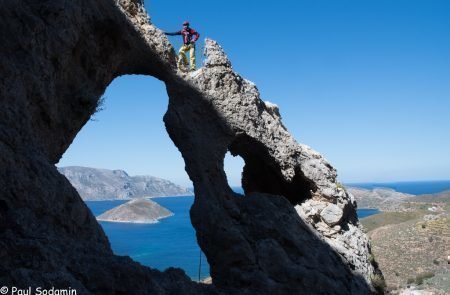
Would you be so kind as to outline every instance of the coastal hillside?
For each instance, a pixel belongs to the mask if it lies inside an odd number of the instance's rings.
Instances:
[[[382,211],[401,211],[405,209],[405,204],[412,200],[413,195],[400,192],[387,188],[376,188],[371,190],[362,188],[354,187],[347,187],[347,191],[353,195],[358,204],[358,208],[374,208],[378,209]]]
[[[450,191],[444,191],[444,192],[433,194],[429,194],[417,196],[418,197],[414,200],[417,202],[429,203],[431,202],[435,203],[450,204]]]
[[[450,294],[450,271],[448,259],[450,255],[450,190],[442,193],[407,197],[394,197],[391,210],[385,210],[386,202],[375,193],[365,193],[368,200],[358,201],[358,205],[363,204],[370,204],[370,207],[379,209],[382,213],[362,219],[362,223],[372,242],[372,251],[385,277],[387,288],[395,295],[408,286],[429,291],[433,294]],[[376,203],[377,198],[381,203]],[[355,191],[351,191],[356,196]]]
[[[155,202],[147,199],[133,199],[133,200],[109,210],[97,217],[97,220],[101,221],[118,222],[141,223],[156,223],[160,219],[171,216],[174,214],[167,209],[161,206]]]
[[[129,176],[124,170],[112,170],[92,168],[76,166],[58,168],[58,171],[66,177],[77,190],[84,201],[89,201],[142,198],[145,197],[172,196],[192,194],[189,190],[173,183],[167,180],[151,176]]]

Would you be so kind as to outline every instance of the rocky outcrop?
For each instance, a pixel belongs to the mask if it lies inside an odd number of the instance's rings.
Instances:
[[[232,288],[238,282],[255,292],[281,292],[290,293],[307,288],[309,282],[319,280],[324,293],[368,293],[371,277],[375,276],[375,270],[369,261],[370,247],[366,236],[362,233],[356,217],[354,200],[336,182],[336,172],[322,156],[305,145],[298,144],[282,124],[278,109],[275,105],[263,102],[255,85],[234,72],[229,61],[221,47],[215,41],[205,40],[205,66],[181,80],[168,81],[169,108],[164,118],[169,135],[180,150],[186,162],[187,171],[194,183],[196,197],[191,212],[191,219],[197,231],[197,238],[209,261],[214,284],[221,287]],[[245,162],[242,182],[246,197],[238,197],[230,191],[223,169],[223,159],[227,151],[242,157]],[[314,255],[305,255],[312,252],[319,253],[320,259]]]
[[[19,0],[2,2],[0,6],[0,36],[4,42],[0,48],[0,198],[0,279],[2,286],[25,288],[31,287],[76,289],[78,294],[164,294],[173,293],[198,294],[211,293],[215,287],[199,285],[191,281],[181,270],[171,269],[161,272],[143,266],[127,257],[115,256],[102,229],[69,181],[57,171],[55,166],[80,129],[95,111],[99,98],[113,78],[126,74],[149,74],[161,79],[172,74],[172,66],[175,56],[167,40],[160,31],[148,23],[147,14],[137,1],[65,1],[55,0],[43,1]]]
[[[0,246],[0,280],[4,285],[73,287],[83,294],[154,294],[175,293],[192,294],[213,293],[284,294],[301,293],[328,294],[367,294],[373,292],[370,279],[379,274],[369,261],[370,247],[367,238],[361,231],[355,212],[355,202],[336,182],[336,171],[322,156],[308,147],[297,143],[283,126],[277,106],[262,101],[255,85],[234,72],[228,59],[219,45],[210,39],[206,41],[206,64],[198,71],[185,75],[176,71],[174,51],[160,30],[151,25],[139,0],[60,1],[23,1],[8,1],[1,6],[0,32],[3,42],[0,48],[1,89],[0,142]],[[208,286],[191,282],[180,270],[170,269],[162,273],[140,265],[127,258],[113,255],[103,231],[66,178],[59,174],[55,166],[80,129],[95,111],[100,97],[109,83],[116,77],[125,74],[147,74],[165,81],[170,99],[168,110],[164,117],[167,130],[185,160],[186,170],[194,184],[195,200],[190,212],[198,241],[210,264],[213,284]],[[229,187],[222,165],[227,150],[245,160],[242,183],[246,196],[236,195]]]
[[[120,205],[105,212],[98,216],[96,220],[103,221],[116,222],[139,223],[157,223],[159,219],[160,219],[172,216],[173,214],[172,212],[153,201],[146,199],[134,199],[124,204]]]
[[[167,180],[151,176],[129,176],[124,170],[113,170],[93,168],[74,166],[69,167],[61,167],[57,170],[66,177],[76,189],[84,201],[88,201],[126,199],[142,198],[147,197],[170,196],[193,195],[188,189],[181,187]]]

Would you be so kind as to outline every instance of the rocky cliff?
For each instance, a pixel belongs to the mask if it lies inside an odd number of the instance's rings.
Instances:
[[[84,201],[101,200],[128,199],[148,197],[187,195],[192,195],[192,192],[167,180],[151,176],[129,176],[124,170],[113,170],[93,168],[74,166],[69,167],[61,167],[57,170],[66,177],[76,189]]]
[[[283,125],[276,106],[262,101],[255,85],[234,72],[228,59],[220,46],[212,40],[206,40],[206,64],[196,72],[184,76],[176,71],[174,50],[160,30],[152,26],[140,0],[59,1],[8,0],[0,6],[0,35],[2,39],[0,50],[0,86],[2,107],[0,111],[0,241],[0,281],[7,286],[51,286],[76,288],[80,294],[209,294],[213,293],[282,294],[304,293],[317,294],[368,294],[375,291],[372,284],[381,277],[370,261],[370,247],[367,237],[362,233],[355,211],[355,202],[336,182],[336,171],[322,156],[307,146],[297,143]],[[57,170],[55,166],[80,129],[95,111],[100,97],[113,78],[125,74],[141,74],[150,75],[165,82],[170,99],[168,110],[164,117],[167,131],[184,158],[187,172],[194,184],[195,201],[190,213],[198,241],[210,264],[213,284],[208,286],[191,282],[181,270],[171,269],[161,272],[142,266],[128,258],[113,255],[104,233],[74,188]],[[245,161],[242,183],[245,193],[244,197],[236,195],[229,187],[223,167],[224,156],[228,150],[234,155],[240,155]]]

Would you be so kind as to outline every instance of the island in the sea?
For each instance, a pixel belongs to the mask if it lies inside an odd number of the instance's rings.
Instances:
[[[116,222],[139,223],[157,223],[159,219],[169,217],[173,215],[173,213],[167,209],[161,206],[155,202],[148,199],[141,198],[143,199],[134,199],[126,203],[109,210],[98,216],[97,220],[101,221]]]

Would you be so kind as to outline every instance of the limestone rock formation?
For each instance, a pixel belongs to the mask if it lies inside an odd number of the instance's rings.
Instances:
[[[173,213],[167,209],[161,206],[157,203],[153,201],[146,199],[134,199],[124,204],[120,205],[105,212],[98,216],[96,220],[102,221],[117,222],[140,223],[157,223],[159,219],[169,217],[173,215]]]
[[[215,41],[206,39],[205,48],[205,66],[186,77],[180,82],[176,79],[167,83],[170,100],[169,109],[164,118],[169,135],[180,150],[186,162],[187,171],[194,183],[196,198],[190,214],[199,242],[209,261],[214,284],[232,288],[235,282],[245,285],[254,292],[295,292],[307,288],[309,279],[318,280],[324,292],[361,293],[368,293],[371,277],[378,275],[369,261],[370,249],[368,240],[361,230],[356,215],[354,200],[336,182],[336,171],[322,156],[305,145],[298,144],[283,125],[276,106],[263,102],[255,85],[233,71],[230,62],[222,49]],[[243,177],[244,198],[238,197],[229,189],[223,169],[223,159],[228,150],[234,155],[240,155],[245,161]],[[307,255],[313,251],[320,253],[320,261],[313,255]],[[331,271],[333,275],[320,275],[323,270]],[[267,230],[267,223],[271,223],[271,230]],[[308,278],[313,272],[315,279]],[[288,268],[291,274],[285,275]]]
[[[129,176],[124,170],[113,170],[93,168],[74,166],[69,167],[61,167],[57,170],[66,177],[76,189],[84,201],[103,200],[126,199],[165,196],[170,196],[191,195],[192,193],[187,189],[179,186],[167,180],[151,176]]]
[[[3,2],[0,6],[0,36],[3,40],[0,49],[0,199],[0,279],[2,286],[23,288],[50,287],[76,289],[78,294],[176,294],[183,290],[183,294],[209,294],[214,291],[214,286],[205,286],[192,282],[180,269],[169,269],[164,272],[154,270],[133,261],[128,257],[115,256],[101,227],[68,180],[58,172],[55,166],[80,129],[95,111],[99,99],[108,85],[115,77],[126,74],[149,74],[160,79],[173,73],[174,53],[163,33],[148,23],[148,16],[139,1],[123,1],[101,0],[95,1],[20,0]]]
[[[7,286],[73,287],[81,294],[209,294],[213,293],[272,294],[368,294],[375,291],[370,283],[374,276],[381,276],[369,261],[370,247],[367,238],[361,231],[355,211],[355,202],[336,182],[336,171],[322,156],[307,146],[296,142],[283,125],[276,106],[262,101],[255,85],[233,71],[230,62],[220,46],[212,40],[206,40],[206,64],[198,71],[185,75],[176,71],[175,52],[162,32],[151,24],[140,0],[46,1],[20,0],[7,1],[0,6],[0,35],[2,42],[0,49],[0,86],[2,107],[0,113],[0,282]],[[199,243],[211,267],[212,285],[194,284],[181,270],[173,269],[160,272],[133,262],[130,258],[115,256],[103,231],[68,180],[57,171],[55,165],[81,128],[95,111],[100,97],[113,79],[123,74],[146,74],[165,81],[170,99],[168,110],[164,117],[167,130],[185,160],[186,170],[194,184],[196,198],[190,212]],[[242,182],[246,196],[236,195],[228,185],[223,166],[224,155],[228,150],[234,155],[240,155],[245,161]]]

